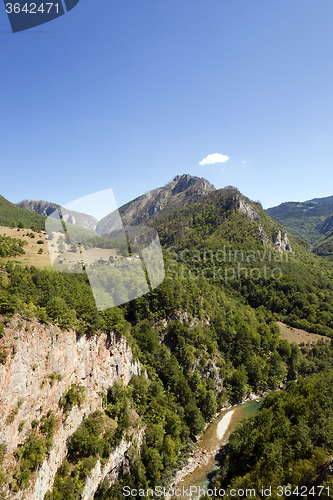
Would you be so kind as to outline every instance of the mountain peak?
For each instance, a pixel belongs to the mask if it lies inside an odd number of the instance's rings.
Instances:
[[[171,184],[176,183],[176,184],[172,191],[174,195],[175,194],[180,193],[188,189],[192,186],[196,184],[199,190],[198,192],[199,194],[200,188],[206,194],[211,191],[215,190],[215,187],[206,180],[207,179],[196,177],[198,176],[192,176],[188,174],[179,175],[175,176]]]
[[[119,209],[124,226],[129,226],[151,222],[155,219],[178,208],[183,207],[216,190],[214,186],[205,179],[187,174],[174,176],[173,180],[164,186],[153,190],[131,201]],[[108,226],[108,215],[100,221],[96,229],[99,234],[103,234]]]

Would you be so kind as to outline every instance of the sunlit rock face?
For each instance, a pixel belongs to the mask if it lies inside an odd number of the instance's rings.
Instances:
[[[279,230],[276,238],[275,245],[276,249],[282,251],[292,251],[292,250],[288,237],[287,233],[285,232],[283,236],[281,230]]]
[[[127,454],[132,442],[128,442],[123,439],[119,445],[113,450],[106,464],[102,467],[100,460],[97,461],[96,465],[87,479],[84,490],[81,497],[81,500],[91,500],[98,487],[103,481],[106,476],[109,480],[109,484],[120,478],[123,471],[128,469],[129,460]],[[135,444],[139,447],[141,446],[144,434],[144,429],[141,429],[135,436]]]
[[[251,220],[255,220],[259,221],[259,215],[255,209],[248,203],[243,199],[240,197],[235,197],[237,200],[239,204],[238,210],[243,213]]]

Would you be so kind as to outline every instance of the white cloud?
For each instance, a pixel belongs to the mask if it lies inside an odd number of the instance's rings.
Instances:
[[[243,161],[244,164],[247,162]]]
[[[229,158],[228,156],[216,153],[215,154],[211,154],[209,155],[201,161],[198,163],[201,165],[205,165],[218,163],[222,163],[226,162]]]
[[[224,171],[226,169],[222,168],[221,171]]]

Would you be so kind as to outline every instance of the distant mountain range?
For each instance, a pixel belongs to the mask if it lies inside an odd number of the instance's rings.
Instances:
[[[165,186],[153,190],[133,200],[118,209],[124,226],[145,225],[153,225],[158,231],[162,244],[172,244],[182,241],[191,246],[201,232],[201,243],[207,239],[218,241],[222,239],[241,242],[249,238],[248,243],[268,246],[282,250],[292,250],[287,234],[282,225],[273,221],[264,211],[261,205],[250,200],[243,195],[235,188],[231,186],[218,190],[204,178],[184,174],[177,176]],[[96,230],[99,234],[106,234],[117,228],[115,213],[111,213],[100,221],[97,225]]]
[[[333,255],[333,196],[321,198],[315,198],[311,200],[303,202],[289,202],[283,203],[278,206],[267,209],[266,212],[277,221],[281,222],[286,229],[292,233],[300,237],[312,245],[312,250],[319,255],[328,256]]]
[[[259,204],[252,202],[244,196],[235,188],[230,187],[218,190],[204,178],[184,174],[176,176],[170,183],[146,193],[120,207],[119,211],[122,222],[126,226],[143,225],[153,225],[164,231],[163,225],[159,224],[157,220],[166,220],[169,225],[173,214],[193,205],[207,206],[211,203],[214,207],[216,218],[222,228],[225,218],[224,211],[220,212],[219,206],[223,203],[228,205],[223,210],[234,210],[242,212],[251,220],[255,222],[257,227],[256,231],[262,242],[266,240],[274,243],[280,239],[282,246],[288,247],[288,243],[283,244],[285,229],[309,243],[313,251],[324,256],[333,255],[333,196],[322,198],[316,198],[303,202],[287,202],[275,207],[267,209],[265,213],[281,224],[275,226],[264,216],[265,212]],[[25,200],[15,205],[0,196],[0,224],[11,225],[13,220],[17,224],[22,223],[27,227],[33,225],[39,228],[44,226],[46,216],[50,215],[54,210],[61,208],[58,204],[42,201]],[[108,215],[99,221],[93,216],[73,211],[62,209],[63,220],[101,234],[105,234],[109,232],[115,218],[115,212]]]
[[[273,221],[265,212],[259,203],[254,203],[243,195],[235,188],[229,187],[218,190],[205,179],[185,174],[176,176],[173,180],[163,187],[157,188],[131,201],[119,208],[122,222],[125,226],[144,225],[153,225],[160,233],[165,244],[171,238],[170,234],[174,232],[174,238],[182,238],[186,233],[191,245],[191,238],[197,238],[201,221],[202,231],[201,240],[219,238],[241,241],[251,236],[252,242],[261,245],[266,245],[283,250],[291,249],[287,234],[282,225]],[[61,208],[58,204],[42,201],[24,200],[15,206],[3,198],[3,202],[6,206],[7,216],[1,223],[10,226],[13,220],[18,224],[21,220],[26,227],[30,227],[30,220],[33,216],[38,223],[38,227],[44,227],[45,219],[56,209]],[[101,235],[110,232],[110,228],[117,229],[114,225],[114,221],[119,224],[118,211],[108,215],[100,221],[89,215],[69,210],[61,209],[64,222],[77,225],[96,232]]]
[[[93,216],[78,212],[61,208],[62,217],[64,221],[72,224],[76,224],[87,229],[94,231],[99,221]],[[23,209],[27,210],[31,212],[35,212],[41,215],[48,216],[53,212],[60,209],[60,205],[44,201],[23,200],[23,201],[17,204],[17,206]]]
[[[215,187],[206,180],[201,178],[185,174],[176,177],[164,187],[157,188],[131,201],[119,208],[122,221],[125,226],[141,225],[150,222],[167,213],[197,201],[200,197],[204,196],[215,190]],[[15,205],[4,199],[7,204],[8,217],[2,221],[4,225],[10,225],[13,220],[22,219],[31,220],[25,211],[34,212],[45,217],[37,220],[41,225],[44,221],[46,216],[48,216],[55,210],[60,210],[60,205],[46,201],[34,200],[25,200]],[[61,211],[64,222],[75,224],[90,230],[95,231],[99,234],[104,234],[108,232],[113,220],[115,216],[114,212],[108,215],[99,221],[93,216],[62,208],[61,206]]]

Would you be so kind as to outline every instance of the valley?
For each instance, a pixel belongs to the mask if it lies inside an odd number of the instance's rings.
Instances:
[[[310,244],[313,251],[319,255],[329,257],[333,255],[332,235],[333,225],[333,197],[318,198],[303,202],[290,202],[284,203],[276,207],[268,208],[267,213],[272,217],[279,221],[292,233],[302,238]]]
[[[73,269],[83,255],[87,267],[102,257],[104,267],[125,256],[126,247],[116,248],[103,232],[108,225],[108,216],[96,224],[95,230],[79,225],[80,216],[65,222],[77,239],[68,244],[65,233],[54,231],[50,241],[42,227],[46,216],[37,213],[41,227],[20,228],[34,213],[4,201],[7,225],[1,226],[0,299],[0,498],[36,500],[110,500],[135,499],[135,495],[124,496],[123,487],[143,489],[169,486],[191,458],[198,437],[221,409],[240,403],[253,394],[256,398],[265,395],[265,401],[250,419],[245,418],[231,434],[228,447],[223,447],[212,484],[225,489],[284,483],[293,485],[332,484],[333,475],[321,476],[333,448],[332,436],[333,404],[330,394],[333,363],[333,264],[330,259],[311,252],[308,243],[268,215],[261,206],[230,186],[217,190],[204,179],[184,175],[175,177],[168,185],[148,193],[118,209],[131,225],[143,223],[157,231],[161,243],[166,275],[162,283],[144,295],[121,305],[98,311],[86,274]],[[128,286],[128,282],[118,275],[119,287]],[[85,238],[81,252],[74,246]],[[37,201],[28,207],[41,208]]]

